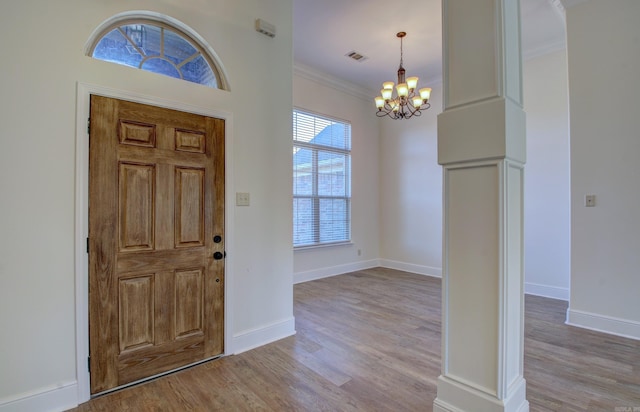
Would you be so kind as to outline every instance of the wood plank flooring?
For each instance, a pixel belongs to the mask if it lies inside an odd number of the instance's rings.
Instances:
[[[305,283],[294,286],[294,314],[296,318],[296,335],[244,353],[219,359],[136,386],[93,399],[73,410],[81,412],[130,411],[431,411],[436,392],[436,380],[440,372],[441,281],[437,279],[383,268],[376,268]],[[572,327],[564,325],[566,302],[527,295],[525,302],[525,374],[530,411],[604,411],[615,412],[640,411],[640,342]]]

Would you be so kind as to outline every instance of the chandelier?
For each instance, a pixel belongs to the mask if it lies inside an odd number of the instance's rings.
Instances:
[[[377,96],[375,99],[377,109],[376,116],[381,117],[388,116],[394,119],[408,119],[414,116],[420,116],[422,111],[430,108],[429,97],[430,99],[431,88],[423,88],[416,92],[418,80],[418,77],[410,77],[405,79],[405,70],[403,67],[403,56],[402,39],[406,36],[406,32],[400,32],[396,34],[401,43],[400,52],[400,65],[397,74],[396,96],[393,96],[394,83],[390,81],[383,83],[383,87],[381,91],[381,96]]]

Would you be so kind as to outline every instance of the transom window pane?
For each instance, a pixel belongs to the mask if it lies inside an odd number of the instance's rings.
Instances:
[[[200,84],[214,88],[218,88],[218,76],[212,64],[207,60],[206,55],[199,45],[180,32],[160,23],[150,22],[123,22],[110,30],[99,40],[93,49],[92,57],[102,60],[138,68],[147,71]]]
[[[349,241],[351,232],[350,227],[350,211],[351,189],[350,175],[351,169],[351,128],[349,123],[297,110],[293,110],[293,192],[294,232],[293,239],[294,247],[310,246]]]

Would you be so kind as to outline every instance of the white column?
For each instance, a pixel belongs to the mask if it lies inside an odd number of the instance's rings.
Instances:
[[[519,0],[443,0],[444,111],[438,118],[438,160],[444,169],[443,343],[442,372],[438,382],[434,411],[471,411],[476,412],[529,411],[529,405],[525,397],[526,383],[523,377],[523,327],[524,319],[523,272],[523,168],[525,161],[525,117],[522,107]]]

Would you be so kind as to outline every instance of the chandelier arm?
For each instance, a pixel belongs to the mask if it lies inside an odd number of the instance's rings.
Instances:
[[[415,116],[421,116],[423,110],[427,110],[432,106],[427,102],[423,102],[420,107],[413,106],[408,102],[418,95],[416,93],[412,93],[408,98],[398,98],[385,101],[385,105],[376,112],[376,117],[383,117],[388,116],[394,119],[408,119]],[[392,105],[388,102],[393,102],[395,99],[399,105],[398,111],[394,111]]]
[[[416,117],[421,116],[423,111],[427,110],[431,107],[430,103],[426,102],[428,103],[423,103],[419,108],[415,108],[411,116],[407,117],[407,119],[411,117],[416,116]]]
[[[417,110],[413,107],[409,105],[407,105],[407,107],[409,114],[410,115],[406,116],[407,119],[413,117],[416,113]]]
[[[397,119],[399,118],[395,112],[393,111],[391,106],[387,104],[386,103],[384,108],[380,108],[376,113],[377,118],[378,117],[383,117],[388,116],[392,118],[393,119]]]
[[[409,117],[408,115],[407,119],[408,119],[415,116],[416,117],[420,116],[423,113],[419,110],[414,111]]]

